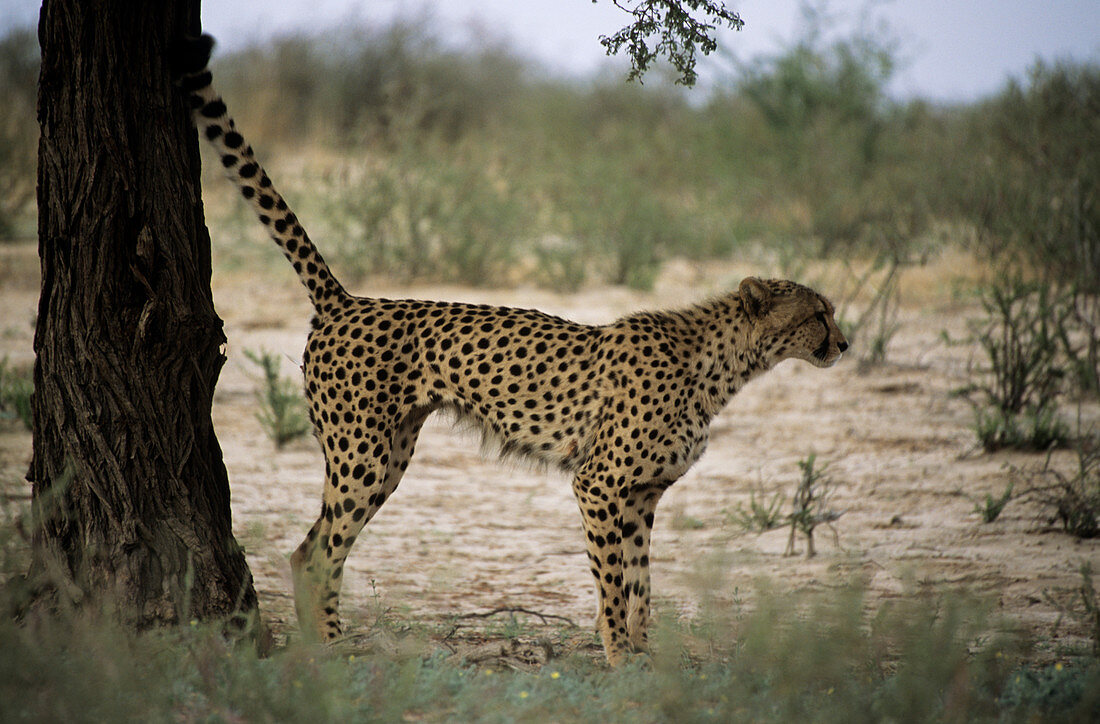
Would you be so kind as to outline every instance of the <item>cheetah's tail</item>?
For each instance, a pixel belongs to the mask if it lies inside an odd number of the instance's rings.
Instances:
[[[229,178],[236,184],[241,194],[251,205],[275,242],[290,262],[307,290],[318,314],[325,317],[347,293],[332,274],[324,260],[285,201],[275,189],[266,173],[256,160],[251,146],[247,145],[228,113],[225,104],[212,85],[212,75],[207,66],[215,40],[205,34],[197,38],[187,38],[178,42],[172,50],[172,69],[179,86],[187,93],[194,123],[199,132],[216,150]]]

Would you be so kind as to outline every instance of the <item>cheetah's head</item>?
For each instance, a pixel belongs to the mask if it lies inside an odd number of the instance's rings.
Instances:
[[[832,304],[821,295],[806,287],[786,280],[762,280],[749,276],[739,285],[739,293],[745,312],[753,326],[754,336],[771,358],[773,364],[788,358],[801,359],[819,367],[830,367],[837,362],[848,347],[847,341],[836,323]]]

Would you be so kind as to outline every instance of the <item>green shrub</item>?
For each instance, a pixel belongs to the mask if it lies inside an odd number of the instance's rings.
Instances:
[[[785,497],[779,491],[768,501],[758,499],[754,488],[750,493],[750,498],[748,508],[739,503],[733,511],[727,511],[726,516],[727,520],[750,532],[764,532],[782,526],[782,508]]]
[[[503,659],[485,658],[477,667],[447,653],[455,632],[446,626],[433,635],[438,648],[372,645],[370,636],[357,637],[359,648],[288,645],[262,659],[252,647],[227,638],[220,624],[192,622],[139,634],[91,611],[32,612],[19,621],[0,618],[0,705],[7,719],[37,721],[456,721],[715,721],[810,722],[1078,720],[1088,721],[1098,709],[1096,663],[1083,658],[1036,669],[1028,664],[1026,647],[1016,637],[988,624],[974,600],[914,594],[873,606],[860,588],[840,585],[820,594],[777,593],[761,588],[749,613],[704,594],[709,607],[695,616],[660,616],[654,625],[654,654],[611,672],[599,661],[599,647],[585,645],[561,657],[560,639],[544,642],[551,655],[543,665],[513,671]],[[529,638],[529,634],[510,625],[499,636]]]
[[[35,110],[37,101],[38,43],[33,27],[15,27],[6,29],[0,36],[0,95],[4,100],[4,107],[0,114],[0,241],[6,241],[12,234],[33,234],[33,212],[35,197],[35,177],[38,130],[35,120]]]
[[[971,389],[982,397],[976,404],[975,431],[984,448],[991,451],[1007,447],[1040,450],[1063,445],[1068,441],[1068,429],[1057,415],[1057,401],[1062,389],[1065,362],[1060,353],[1059,336],[1067,323],[1068,312],[1061,295],[1048,284],[1026,282],[1014,277],[1004,277],[993,283],[983,293],[982,304],[987,316],[973,328],[975,338],[985,356],[986,364],[971,370],[978,379]]]
[[[1092,538],[1100,536],[1100,436],[1095,432],[1079,434],[1074,444],[1077,468],[1068,474],[1052,466],[1049,458],[1040,469],[1015,472],[1029,484],[1024,495],[1041,504],[1050,512],[1052,520],[1058,521],[1066,532],[1080,538]]]
[[[18,372],[9,367],[8,357],[4,357],[0,362],[0,418],[9,417],[19,419],[27,430],[32,429],[31,397],[33,393],[33,381],[30,370],[23,372]]]
[[[335,229],[328,237],[335,266],[354,275],[382,274],[400,279],[449,280],[490,287],[504,280],[525,235],[523,197],[503,178],[492,174],[492,161],[472,162],[461,149],[433,144],[421,149],[411,145],[383,162],[362,169],[354,183],[344,179],[326,191],[323,219]]]
[[[1068,667],[1058,663],[1039,668],[1022,668],[1010,675],[998,703],[1004,710],[1013,712],[1017,721],[1095,721],[1100,712],[1100,664],[1094,663]]]
[[[982,163],[972,163],[963,171],[971,179],[966,193],[959,195],[965,205],[964,213],[976,223],[982,247],[993,258],[1024,257],[1031,273],[1050,281],[1072,285],[1089,294],[1100,292],[1100,128],[1094,120],[1100,116],[1100,64],[1039,64],[1032,69],[1025,84],[1014,81],[994,99],[972,110],[973,144]]]
[[[1010,482],[1006,487],[1002,494],[995,498],[987,492],[984,503],[975,504],[975,512],[980,515],[984,523],[992,523],[997,519],[1007,504],[1011,499],[1014,485]]]
[[[1065,301],[1069,311],[1066,323],[1059,328],[1058,335],[1062,353],[1065,357],[1071,381],[1076,391],[1083,396],[1095,398],[1100,397],[1100,294],[1084,292],[1080,287],[1074,287],[1066,294]]]
[[[308,433],[312,429],[298,385],[279,374],[279,356],[266,351],[256,352],[245,349],[245,356],[262,369],[263,376],[261,389],[257,393],[257,398],[260,408],[256,415],[264,429],[277,448],[281,448],[287,443]]]
[[[974,428],[978,440],[987,453],[1005,449],[1040,451],[1063,447],[1069,444],[1070,438],[1069,428],[1050,404],[1036,407],[1030,407],[1018,413],[1007,412],[995,407],[976,409]]]
[[[784,556],[794,555],[796,533],[801,532],[807,539],[806,557],[811,558],[816,554],[813,535],[817,526],[823,524],[830,527],[842,514],[828,508],[828,500],[833,488],[833,480],[825,474],[828,465],[817,465],[816,454],[811,453],[808,457],[797,462],[801,472],[801,479],[792,500],[792,510],[788,517],[791,529]]]

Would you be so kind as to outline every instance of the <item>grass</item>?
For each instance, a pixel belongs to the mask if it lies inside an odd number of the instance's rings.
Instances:
[[[18,371],[9,366],[9,360],[5,357],[0,362],[0,419],[9,418],[19,420],[26,429],[30,430],[32,426],[31,407],[31,396],[33,392],[33,382],[30,370]]]
[[[250,647],[226,639],[217,625],[190,623],[174,628],[136,634],[104,618],[84,613],[0,623],[0,705],[10,719],[85,721],[154,720],[394,721],[404,719],[463,721],[811,721],[908,721],[1085,720],[1100,710],[1100,664],[1087,656],[1037,668],[1027,665],[1027,646],[978,615],[973,601],[912,595],[870,611],[859,587],[843,587],[819,596],[761,594],[753,612],[718,605],[696,617],[663,618],[656,621],[653,655],[613,672],[585,651],[549,658],[541,667],[519,672],[492,658],[473,666],[429,641],[413,647],[349,650],[291,645],[261,659]]]
[[[260,368],[262,373],[261,387],[257,394],[257,401],[260,407],[256,415],[268,436],[279,449],[289,442],[305,435],[312,429],[306,410],[305,404],[298,385],[279,373],[279,356],[266,351],[257,352],[250,350],[245,350],[246,357]]]
[[[972,323],[972,340],[978,343],[984,358],[981,364],[971,365],[970,374],[974,381],[968,391],[976,394],[974,431],[983,448],[989,452],[1007,448],[1040,451],[1068,445],[1069,429],[1058,413],[1058,400],[1064,391],[1067,366],[1061,342],[1069,323],[1070,311],[1060,290],[1048,284],[1026,281],[1018,277],[1009,276],[998,279],[983,290],[981,299],[986,317]]]
[[[1007,412],[995,407],[975,410],[974,430],[979,442],[988,453],[1004,449],[1042,451],[1066,446],[1069,442],[1069,428],[1049,405],[1025,409],[1019,413]]]
[[[739,503],[733,510],[726,513],[727,520],[748,532],[765,532],[783,525],[782,507],[785,499],[781,492],[777,492],[770,500],[757,498],[757,492],[755,488],[750,491],[750,498],[748,508]]]
[[[839,518],[842,513],[828,508],[828,501],[834,485],[831,477],[826,475],[827,465],[817,465],[816,453],[811,453],[804,459],[797,462],[802,476],[792,500],[792,510],[787,517],[790,523],[790,534],[784,556],[794,555],[795,549],[796,533],[801,532],[806,538],[806,557],[810,558],[816,555],[813,538],[815,529],[822,524],[832,527],[832,523]]]
[[[1009,482],[1002,493],[996,497],[991,494],[987,493],[985,497],[984,502],[975,504],[975,512],[979,514],[983,522],[988,524],[996,521],[1007,504],[1011,500],[1014,487],[1013,483]]]
[[[1078,435],[1074,445],[1076,468],[1068,473],[1051,465],[1049,457],[1039,469],[1014,471],[1016,475],[1026,483],[1025,496],[1041,505],[1048,513],[1050,520],[1058,522],[1066,533],[1084,539],[1100,537],[1100,435],[1094,429]]]

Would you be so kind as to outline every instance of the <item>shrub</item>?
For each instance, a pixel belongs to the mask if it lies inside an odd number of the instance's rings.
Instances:
[[[796,532],[802,532],[807,538],[806,558],[815,556],[813,535],[817,525],[824,524],[830,526],[841,514],[827,508],[828,497],[832,491],[832,480],[825,475],[826,465],[816,466],[816,454],[811,453],[807,458],[799,461],[798,465],[801,471],[801,479],[792,501],[792,511],[788,516],[791,528],[787,546],[784,555],[789,556],[795,553]]]
[[[972,113],[974,142],[981,163],[972,163],[964,172],[973,177],[964,198],[964,213],[976,223],[982,248],[992,257],[1024,257],[1033,273],[1053,282],[1070,283],[1090,294],[1100,293],[1100,128],[1094,120],[1100,116],[1100,65],[1039,64],[1032,69],[1025,84],[1013,80],[1000,95]]]
[[[1100,535],[1100,434],[1093,432],[1079,435],[1074,445],[1076,468],[1072,473],[1066,473],[1051,466],[1049,458],[1039,470],[1025,471],[1016,471],[1017,476],[1023,478],[1028,484],[1025,495],[1040,504],[1051,513],[1051,519],[1058,521],[1065,532],[1080,538],[1093,538]]]
[[[839,323],[850,344],[856,349],[861,369],[865,369],[885,362],[889,344],[900,328],[897,319],[900,297],[899,279],[903,261],[896,255],[880,255],[870,267],[862,274],[849,273],[850,290],[843,294],[838,304],[838,308],[849,308],[854,300],[866,293],[872,294],[870,300],[856,319],[841,319]]]
[[[474,162],[462,150],[430,144],[423,148],[408,146],[386,160],[363,169],[351,183],[344,179],[327,193],[324,218],[338,230],[331,235],[334,259],[340,268],[359,275],[384,274],[402,279],[450,280],[490,286],[500,283],[512,262],[524,230],[525,207],[522,198],[509,183],[491,173],[492,161]]]
[[[754,488],[750,493],[750,499],[748,509],[739,503],[734,510],[726,514],[727,520],[750,532],[765,532],[781,526],[784,497],[780,491],[769,501],[757,500],[757,492]]]
[[[984,523],[992,523],[997,519],[1007,504],[1011,499],[1014,485],[1010,482],[1006,487],[1002,494],[995,498],[987,492],[984,503],[975,504],[975,512],[980,515]]]
[[[987,316],[975,326],[974,335],[988,363],[970,371],[980,379],[972,387],[983,399],[976,404],[975,430],[984,448],[991,451],[1007,447],[1040,450],[1063,445],[1068,441],[1068,431],[1057,415],[1057,402],[1064,376],[1064,361],[1060,354],[1059,336],[1065,327],[1068,314],[1061,295],[1048,284],[1025,282],[1013,276],[995,282],[983,292],[982,304]]]
[[[265,351],[257,352],[245,350],[246,357],[261,368],[263,376],[261,389],[257,393],[257,400],[261,409],[255,414],[265,431],[278,448],[310,431],[311,425],[306,412],[304,402],[296,384],[279,374],[279,356]]]
[[[20,232],[30,225],[35,195],[34,175],[37,162],[36,155],[38,131],[35,121],[35,110],[37,101],[38,53],[37,39],[33,28],[19,27],[6,30],[0,37],[0,95],[4,100],[4,109],[0,113],[0,240],[5,240],[9,235]]]
[[[18,372],[9,367],[8,357],[4,357],[0,362],[0,417],[12,417],[20,420],[27,430],[32,429],[31,403],[31,397],[33,393],[33,382],[30,371]]]

